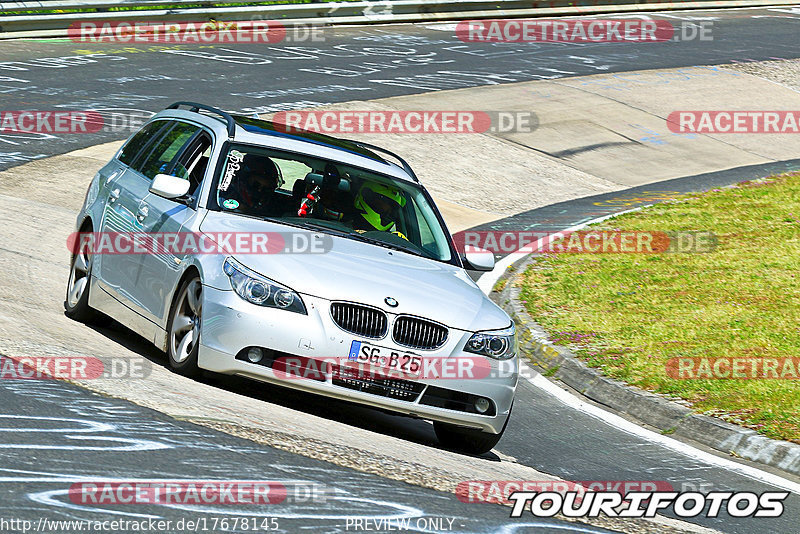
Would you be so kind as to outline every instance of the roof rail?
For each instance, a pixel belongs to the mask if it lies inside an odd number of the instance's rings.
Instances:
[[[388,150],[378,146],[359,141],[353,141],[353,143],[367,149],[374,151],[380,152],[384,154],[388,155],[394,158],[401,163],[402,167],[405,171],[415,182],[420,183],[418,178],[410,166],[403,158],[396,154]]]
[[[230,139],[234,137],[236,123],[233,117],[229,113],[214,107],[198,103],[186,101],[180,101],[172,104],[165,109],[178,109],[182,106],[189,106],[191,112],[199,112],[201,109],[221,116],[227,124],[227,130]]]

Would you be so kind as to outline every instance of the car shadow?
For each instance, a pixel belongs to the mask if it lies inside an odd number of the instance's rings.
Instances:
[[[399,415],[351,402],[330,398],[248,378],[204,372],[196,381],[207,385],[269,403],[370,431],[443,450],[448,450],[440,445],[430,422],[421,419]],[[153,364],[169,370],[167,356],[151,343],[114,319],[105,316],[97,323],[89,327],[128,350],[140,355]],[[499,462],[501,458],[493,452],[477,455],[453,451],[457,454]]]

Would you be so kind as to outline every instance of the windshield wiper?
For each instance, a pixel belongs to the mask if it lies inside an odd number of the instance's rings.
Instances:
[[[415,248],[404,247],[404,246],[387,242],[379,239],[371,238],[355,232],[349,234],[349,236],[361,241],[391,249],[430,259],[438,259],[425,253],[424,250],[419,251]]]
[[[323,224],[315,224],[309,221],[310,222],[296,223],[296,226],[307,229],[326,231],[335,235],[385,247],[404,252],[410,252],[410,250],[402,246],[386,242],[378,239],[367,237],[358,232],[341,229],[337,228],[333,228]]]
[[[365,236],[358,232],[335,228],[322,224],[315,224],[311,221],[295,222],[282,219],[265,217],[265,219],[270,220],[275,222],[309,230],[326,232],[339,237],[349,238],[363,242],[406,253],[430,259],[439,259],[428,254],[423,250],[417,251],[415,248],[405,247],[401,245],[391,243],[378,239]]]
[[[237,213],[237,215],[253,219],[267,221],[312,231],[322,231],[329,232],[335,235],[344,237],[348,237],[352,234],[347,231],[326,226],[314,224],[310,222],[298,222],[288,221],[282,218],[277,217],[253,215],[249,214]]]
[[[331,228],[327,226],[313,224],[309,222],[298,222],[288,221],[283,218],[266,216],[257,216],[253,215],[239,214],[240,215],[261,220],[263,220],[280,224],[308,230],[316,231],[321,230],[334,232],[343,235],[349,235],[349,233],[338,229]]]
[[[288,224],[301,228],[309,230],[314,230],[318,231],[329,232],[335,235],[344,237],[348,237],[352,235],[349,231],[342,229],[334,228],[321,224],[315,224],[311,222],[296,223],[292,223],[286,222]]]

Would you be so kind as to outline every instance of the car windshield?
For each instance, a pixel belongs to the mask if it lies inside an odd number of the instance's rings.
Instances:
[[[451,250],[445,233],[434,210],[421,189],[414,184],[343,164],[309,156],[243,145],[231,145],[216,183],[216,202],[221,210],[240,215],[274,220],[290,225],[313,229],[446,262],[452,261]]]

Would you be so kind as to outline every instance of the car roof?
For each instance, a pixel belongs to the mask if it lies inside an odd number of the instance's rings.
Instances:
[[[168,109],[160,112],[152,118],[174,118],[191,120],[209,127],[224,137],[229,137],[229,131],[234,130],[232,140],[239,143],[250,144],[313,156],[369,170],[409,182],[419,182],[412,170],[402,158],[382,148],[360,142],[338,138],[319,133],[299,130],[288,133],[282,131],[282,124],[260,119],[225,113],[226,117],[220,117],[195,110]],[[379,152],[392,156],[404,165],[402,166],[381,156]],[[233,127],[227,118],[232,118]]]

